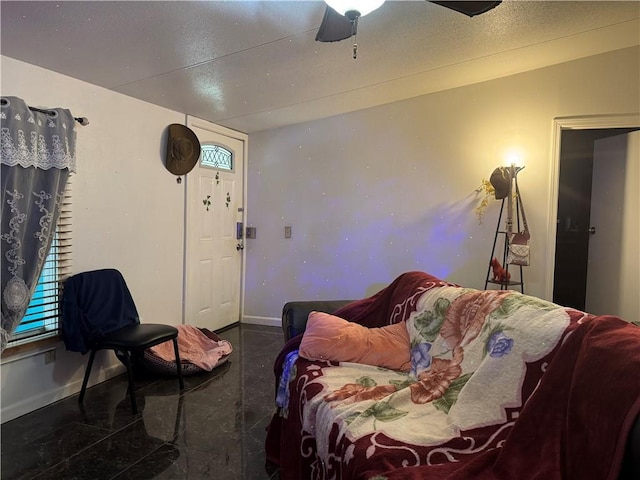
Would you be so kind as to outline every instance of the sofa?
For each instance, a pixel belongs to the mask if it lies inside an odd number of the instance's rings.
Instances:
[[[284,307],[282,326],[286,342],[275,363],[276,410],[268,427],[265,445],[268,470],[279,469],[281,480],[334,479],[350,480],[535,479],[623,480],[640,478],[640,327],[613,316],[596,316],[513,291],[476,290],[455,285],[423,272],[405,272],[377,294],[361,300],[287,302]]]

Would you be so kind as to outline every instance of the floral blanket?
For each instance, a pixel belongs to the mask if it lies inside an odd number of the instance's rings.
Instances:
[[[377,303],[404,299],[386,309],[390,323],[404,320],[410,336],[412,368],[409,374],[366,365],[312,361],[297,357],[289,367],[288,402],[273,418],[267,438],[267,459],[281,466],[281,479],[360,479],[364,480],[450,478],[512,478],[499,474],[501,462],[520,472],[514,478],[528,478],[514,463],[513,454],[506,460],[497,453],[512,450],[521,442],[529,442],[543,431],[541,446],[558,435],[565,439],[566,432],[547,431],[547,426],[530,420],[529,430],[513,428],[523,422],[519,418],[543,418],[547,409],[567,411],[566,400],[555,404],[553,399],[527,402],[537,390],[546,391],[542,379],[563,343],[568,344],[574,331],[593,330],[609,333],[609,322],[617,329],[633,329],[638,343],[640,329],[618,319],[601,319],[512,291],[478,291],[450,285],[418,272],[412,272],[389,287],[397,293],[383,291],[374,299],[335,313],[346,318],[354,311],[362,324],[367,324],[366,310]],[[615,446],[629,415],[640,411],[640,353],[634,354],[637,358],[636,370],[629,370],[638,388],[624,394],[624,407],[608,435],[616,437],[608,457],[611,463],[616,457]],[[574,379],[576,364],[575,360],[569,365],[557,365],[558,376],[570,387]],[[561,472],[563,467],[557,453],[548,467],[550,472]],[[540,460],[525,454],[534,471],[540,467]],[[574,357],[584,342],[582,338],[566,355]],[[523,406],[532,404],[536,408],[525,416]],[[516,430],[523,439],[511,440]],[[565,399],[560,392],[554,392],[558,399]],[[380,319],[377,312],[375,322],[379,327]]]

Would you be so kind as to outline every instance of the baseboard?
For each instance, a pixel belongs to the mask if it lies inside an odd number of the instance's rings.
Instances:
[[[270,317],[252,316],[248,316],[244,315],[242,319],[242,323],[250,324],[259,325],[271,326],[281,328],[282,324],[281,318]]]
[[[32,396],[21,401],[10,405],[2,405],[0,412],[0,416],[2,423],[12,420],[70,396],[80,392],[83,378],[78,379],[54,389],[39,393],[38,395]],[[106,368],[100,370],[98,377],[89,382],[88,388],[125,372],[124,366],[118,363]]]

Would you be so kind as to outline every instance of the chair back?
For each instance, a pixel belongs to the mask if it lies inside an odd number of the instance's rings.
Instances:
[[[121,273],[115,269],[103,269],[80,273],[70,277],[65,281],[61,307],[62,313],[62,333],[67,350],[85,353],[90,350],[92,344],[99,341],[103,335],[128,325],[140,323],[138,313],[131,294]]]

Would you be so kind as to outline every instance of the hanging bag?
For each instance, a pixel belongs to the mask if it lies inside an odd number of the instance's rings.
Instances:
[[[520,210],[522,214],[524,230],[513,234],[509,242],[507,258],[507,263],[514,265],[527,266],[530,264],[530,244],[529,246],[530,236],[525,212],[516,179],[516,199],[519,204]]]

